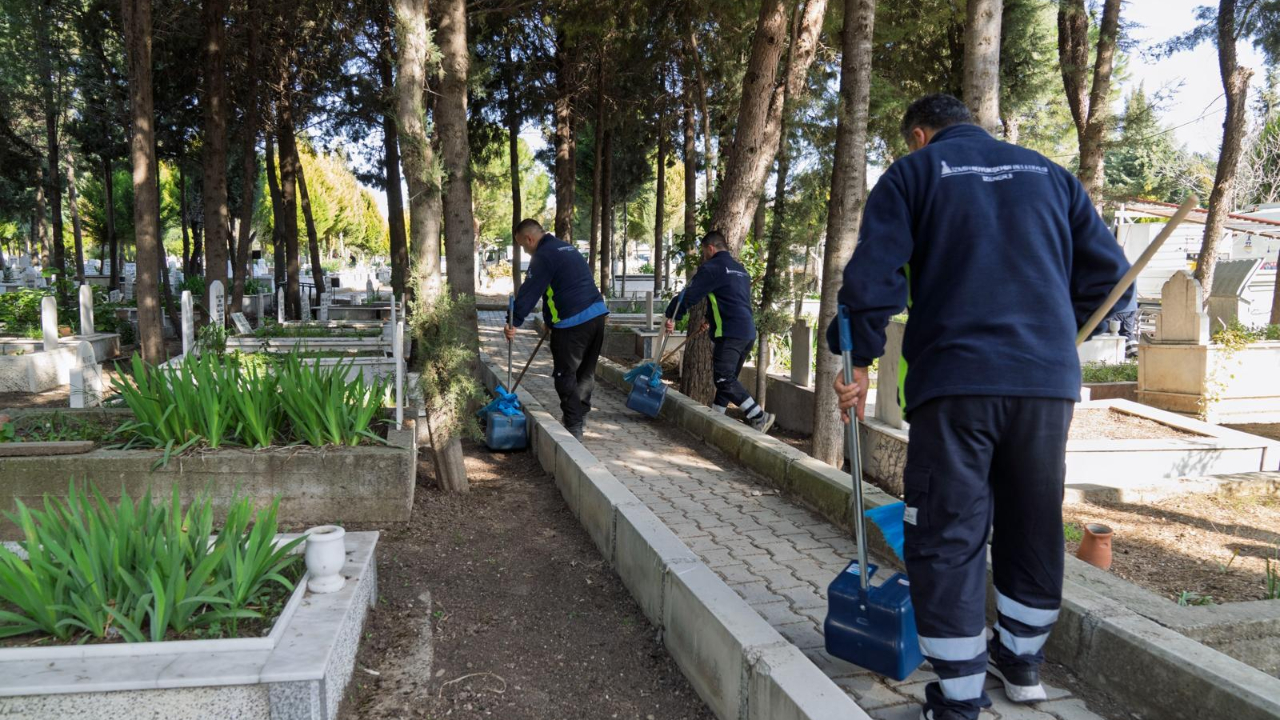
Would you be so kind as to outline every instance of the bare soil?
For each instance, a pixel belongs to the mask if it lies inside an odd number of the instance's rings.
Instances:
[[[1142,505],[1119,503],[1076,503],[1064,505],[1064,521],[1083,529],[1084,523],[1101,523],[1114,529],[1112,572],[1176,602],[1187,592],[1186,602],[1225,603],[1266,599],[1266,574],[1268,561],[1280,573],[1280,498],[1268,496],[1231,497],[1202,494],[1191,494]],[[1080,543],[1067,538],[1068,552],[1075,553]]]
[[[470,494],[444,494],[436,488],[429,453],[420,459],[413,520],[383,532],[379,550],[380,594],[357,663],[357,670],[341,715],[346,720],[387,720],[405,718],[502,718],[506,720],[544,720],[554,718],[618,718],[624,720],[711,720],[712,714],[697,697],[620,581],[605,562],[530,453],[496,454],[469,442],[465,448]],[[412,658],[419,643],[419,628],[429,614],[435,648],[430,677],[417,677],[396,671]]]
[[[1076,409],[1069,434],[1069,440],[1092,440],[1169,439],[1203,437],[1202,435],[1177,428],[1146,418],[1105,408]]]

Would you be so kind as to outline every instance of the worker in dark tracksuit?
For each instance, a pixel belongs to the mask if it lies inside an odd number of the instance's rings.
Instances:
[[[856,251],[845,269],[838,301],[851,310],[855,381],[834,383],[846,423],[851,408],[862,418],[868,381],[867,366],[884,352],[886,323],[905,306],[909,310],[902,353],[906,374],[897,394],[911,424],[904,477],[905,557],[921,648],[940,680],[927,685],[922,720],[973,720],[990,702],[983,689],[988,671],[1002,681],[1010,701],[1029,702],[1046,699],[1038,671],[1047,638],[1060,610],[1064,563],[1061,506],[1064,492],[1066,439],[1082,378],[1074,336],[1129,268],[1121,249],[1076,178],[1038,153],[996,140],[973,122],[966,105],[951,96],[933,95],[911,105],[901,126],[912,152],[891,165],[867,197]],[[994,524],[991,545],[997,616],[993,634],[986,631],[987,539]],[[892,380],[882,377],[877,401],[893,402]],[[840,352],[834,322],[827,335],[831,351]]]
[[[713,376],[716,392],[712,408],[723,414],[731,402],[744,411],[747,423],[760,432],[767,433],[776,418],[758,405],[738,379],[740,373],[756,337],[756,331],[751,311],[751,286],[750,277],[743,265],[733,258],[723,234],[713,230],[703,237],[700,245],[703,261],[687,288],[672,299],[665,311],[667,332],[673,331],[675,322],[704,298],[708,300],[707,314],[713,343]]]
[[[551,329],[550,345],[554,366],[554,384],[561,401],[562,422],[574,437],[582,440],[585,418],[591,408],[591,398],[595,383],[594,374],[603,343],[608,310],[587,262],[577,248],[545,232],[537,220],[525,219],[516,227],[515,240],[531,257],[530,265],[516,298],[512,325],[506,325],[504,332],[508,340],[514,339],[516,329],[542,297],[544,324]]]

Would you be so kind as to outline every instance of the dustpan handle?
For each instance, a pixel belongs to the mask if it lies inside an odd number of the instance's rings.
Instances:
[[[856,408],[849,408],[850,421],[845,425],[846,440],[850,461],[852,490],[851,494],[850,513],[853,519],[858,558],[860,583],[862,590],[866,591],[869,584],[865,523],[863,511],[862,469],[858,423]],[[850,384],[854,382],[850,320],[848,307],[839,306],[838,326],[845,384]]]
[[[665,354],[665,348],[668,337],[666,330],[666,317],[664,312],[663,322],[661,331],[658,350],[653,359],[659,367]],[[681,291],[678,298],[674,314],[675,316],[679,316],[679,311],[684,299],[684,291]]]

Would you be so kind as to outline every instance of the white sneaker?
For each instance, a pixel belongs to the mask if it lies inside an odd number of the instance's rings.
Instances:
[[[776,419],[775,414],[767,412],[762,412],[756,419],[748,421],[751,427],[761,433],[766,434],[773,425]]]

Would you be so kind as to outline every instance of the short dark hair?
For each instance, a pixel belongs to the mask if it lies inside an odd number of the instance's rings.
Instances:
[[[545,232],[542,226],[537,220],[530,218],[525,218],[517,226],[515,231],[516,237],[535,230],[539,235]]]
[[[900,128],[903,137],[909,137],[913,129],[920,127],[937,131],[953,125],[964,124],[974,124],[974,119],[968,107],[959,99],[948,94],[939,93],[925,96],[912,103],[904,114]]]
[[[701,245],[713,247],[717,250],[728,250],[728,244],[723,234],[718,230],[712,230],[703,236],[701,240]]]

